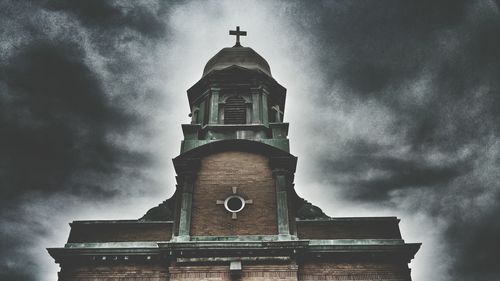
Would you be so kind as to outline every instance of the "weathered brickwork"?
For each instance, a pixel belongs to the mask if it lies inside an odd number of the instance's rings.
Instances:
[[[59,281],[136,281],[163,281],[168,280],[168,271],[166,267],[161,265],[120,265],[98,266],[83,266],[73,267],[67,264],[59,274]]]
[[[184,281],[191,280],[231,280],[229,266],[177,266],[169,268],[170,276],[170,280],[180,280]]]
[[[214,281],[229,281],[233,280],[246,281],[313,281],[326,280],[339,281],[343,280],[362,281],[411,281],[410,271],[405,264],[388,263],[352,262],[347,263],[317,260],[303,263],[298,266],[289,264],[279,265],[243,265],[241,272],[235,276],[229,269],[229,265],[209,266],[172,266],[168,268],[167,265],[113,265],[107,266],[103,265],[97,266],[93,265],[74,267],[67,265],[59,274],[59,281],[164,281],[168,280],[175,281],[193,281],[197,280]]]
[[[232,277],[228,266],[186,266],[172,267],[169,269],[170,273],[170,281],[197,281],[201,280],[208,281],[230,281],[234,280],[243,281],[297,281],[297,267],[293,265],[254,265],[252,266],[243,266],[241,274],[238,278]]]
[[[172,235],[172,222],[164,222],[160,223],[156,222],[127,222],[111,221],[109,222],[90,223],[78,222],[71,223],[71,231],[68,239],[68,243],[105,242],[148,241],[167,241],[171,239]]]
[[[305,281],[328,280],[345,280],[368,281],[410,281],[410,271],[405,264],[377,263],[371,263],[367,262],[363,263],[356,262],[344,263],[337,263],[333,261],[314,261],[302,263],[299,268],[299,281]]]
[[[388,219],[386,220],[374,218],[369,218],[365,219],[338,219],[330,221],[297,221],[297,229],[298,237],[302,239],[401,239],[401,236],[397,219]]]
[[[277,234],[276,209],[276,194],[274,182],[267,158],[261,155],[244,152],[230,151],[207,156],[202,161],[193,193],[191,236],[221,236],[244,235],[272,235]],[[221,205],[216,204],[216,200],[223,200],[232,194],[232,186],[238,187],[238,193],[246,199],[253,199],[253,204],[247,206],[237,214],[237,219],[232,219],[230,213]]]

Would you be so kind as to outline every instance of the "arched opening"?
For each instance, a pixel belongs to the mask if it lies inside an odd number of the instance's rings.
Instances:
[[[242,97],[238,96],[233,96],[228,98],[227,97],[224,107],[224,124],[246,124],[246,106],[245,101]]]

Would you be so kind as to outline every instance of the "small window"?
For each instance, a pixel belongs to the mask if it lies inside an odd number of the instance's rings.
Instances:
[[[227,211],[231,212],[232,213],[236,213],[242,210],[245,206],[245,200],[241,197],[237,195],[231,195],[233,196],[229,196],[224,202],[224,205]]]
[[[246,106],[245,101],[242,97],[236,96],[231,97],[227,98],[224,107],[224,124],[246,124]]]

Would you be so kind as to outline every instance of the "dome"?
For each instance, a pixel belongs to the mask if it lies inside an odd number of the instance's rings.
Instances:
[[[272,77],[269,65],[265,59],[252,49],[248,47],[235,46],[235,47],[224,48],[208,61],[205,67],[203,73],[203,77],[209,73],[214,70],[220,70],[235,65],[245,68],[255,70],[259,70]]]

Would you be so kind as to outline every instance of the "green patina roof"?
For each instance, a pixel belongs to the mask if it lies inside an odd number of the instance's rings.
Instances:
[[[204,69],[203,76],[205,76],[214,70],[221,70],[231,66],[236,65],[248,69],[261,71],[268,75],[272,77],[270,67],[266,60],[255,51],[251,48],[247,47],[235,46],[236,47],[224,48],[208,61]]]
[[[148,210],[146,214],[139,219],[141,221],[169,221],[174,220],[174,216],[175,200],[176,195],[175,193],[172,197],[164,201],[157,206],[152,208]]]
[[[301,206],[297,211],[296,217],[300,219],[322,219],[331,218],[325,214],[320,208],[314,205],[306,200],[301,198],[303,202]]]

